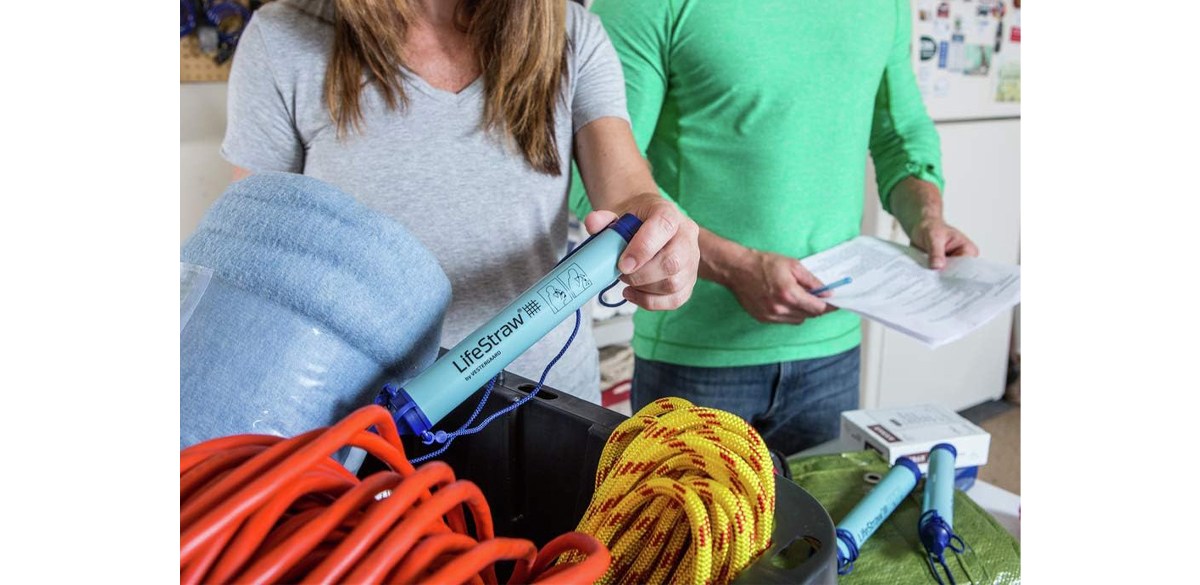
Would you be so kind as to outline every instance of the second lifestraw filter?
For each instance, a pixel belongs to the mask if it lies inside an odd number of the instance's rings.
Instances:
[[[957,552],[955,541],[961,542],[953,532],[953,509],[955,466],[957,451],[953,445],[946,443],[940,443],[931,448],[929,456],[929,470],[924,492],[922,511],[918,525],[919,537],[928,554],[936,561],[944,561],[944,550],[949,547]]]

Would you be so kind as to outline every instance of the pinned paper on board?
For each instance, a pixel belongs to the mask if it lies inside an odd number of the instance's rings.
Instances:
[[[963,50],[963,64],[962,71],[964,75],[975,76],[984,76],[988,75],[991,65],[993,53],[993,47],[984,45],[966,45]]]
[[[1015,0],[960,0],[956,1],[914,0],[913,21],[913,63],[921,95],[929,101],[932,116],[935,110],[953,111],[953,117],[966,116],[966,102],[1004,104],[999,111],[1011,112],[1009,104],[1017,105],[1020,101],[1020,2]]]
[[[996,102],[1020,102],[1020,61],[1008,62],[1001,65],[998,71],[996,97]]]

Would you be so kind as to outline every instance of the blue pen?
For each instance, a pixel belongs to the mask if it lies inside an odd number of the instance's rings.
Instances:
[[[817,295],[822,293],[851,283],[853,279],[850,277],[846,277],[839,280],[810,291],[810,294]]]

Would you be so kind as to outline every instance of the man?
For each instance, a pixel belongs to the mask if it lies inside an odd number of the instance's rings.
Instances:
[[[631,403],[635,411],[658,397],[672,395],[738,414],[755,425],[772,448],[789,455],[837,436],[839,412],[858,407],[860,319],[807,292],[823,285],[797,261],[859,235],[867,151],[873,156],[883,207],[898,219],[916,247],[928,252],[932,268],[943,267],[946,256],[978,254],[970,238],[946,223],[942,211],[939,137],[923,106],[909,60],[911,25],[908,0],[861,0],[840,2],[715,0],[596,0],[591,8],[601,18],[623,64],[634,137],[647,156],[660,189],[702,227],[700,276],[689,302],[673,312],[637,312],[633,345],[636,357]],[[580,186],[572,194],[577,214],[586,210]]]

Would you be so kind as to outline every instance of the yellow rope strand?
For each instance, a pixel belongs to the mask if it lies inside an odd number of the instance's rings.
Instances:
[[[770,546],[775,504],[773,469],[765,444],[753,428],[731,413],[695,406],[683,399],[665,397],[648,405],[614,431],[601,454],[594,497],[576,530],[593,535],[610,549],[613,561],[609,570],[597,584],[660,583],[727,584]]]

